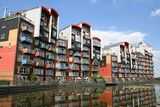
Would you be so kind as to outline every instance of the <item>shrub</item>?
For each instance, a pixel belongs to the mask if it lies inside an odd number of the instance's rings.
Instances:
[[[28,80],[32,81],[30,82],[34,82],[38,79],[37,78],[35,74],[31,74],[28,78]]]
[[[9,85],[10,83],[10,81],[6,80],[0,80],[0,85]]]

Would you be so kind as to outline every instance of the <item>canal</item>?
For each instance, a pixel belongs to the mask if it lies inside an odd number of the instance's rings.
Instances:
[[[39,91],[22,93],[16,94],[6,95],[0,96],[0,107],[158,107],[158,104],[160,104],[160,85],[132,85],[130,86],[112,86],[93,88],[93,87],[73,88],[62,88],[54,89]]]

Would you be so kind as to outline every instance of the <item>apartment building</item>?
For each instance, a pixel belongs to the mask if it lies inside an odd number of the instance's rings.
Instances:
[[[137,44],[131,44],[130,48],[131,50],[132,55],[131,57],[132,61],[131,59],[131,65],[132,69],[131,71],[131,75],[134,80],[148,80],[153,79],[154,74],[153,65],[153,60],[152,47],[148,44],[144,42],[141,42]],[[136,68],[136,72],[135,70]]]
[[[67,45],[68,53],[68,72],[69,70],[68,76],[72,78],[80,76],[81,77],[90,77],[91,75],[91,27],[88,23],[82,22],[82,23],[75,25],[77,24],[73,24],[61,30],[60,33],[59,38],[63,39],[68,41],[68,47]]]
[[[92,26],[85,22],[80,23],[79,25],[82,29],[81,33],[82,37],[81,36],[82,41],[81,45],[82,49],[81,55],[82,53],[81,62],[81,69],[82,73],[81,71],[81,76],[88,77],[92,76],[91,75],[91,30],[92,28],[90,27]]]
[[[107,80],[105,81],[114,82],[125,82],[138,81],[142,81],[149,80],[153,79],[153,62],[152,57],[153,57],[152,53],[152,49],[151,46],[143,42],[141,42],[137,44],[133,44],[129,45],[129,43],[125,42],[120,42],[122,43],[113,44],[105,46],[103,49],[104,55],[103,53],[102,60],[100,70],[100,75],[101,75]]]
[[[35,74],[38,79],[41,80],[47,80],[54,79],[55,71],[55,65],[56,45],[58,30],[58,18],[59,16],[57,12],[52,8],[49,9],[45,7],[41,6],[34,8],[13,14],[10,16],[0,19],[1,23],[0,39],[0,47],[1,45],[0,52],[1,56],[0,63],[0,75],[0,79],[3,80],[9,80],[13,82],[15,80],[19,79],[26,80],[31,74]]]
[[[68,54],[67,45],[67,41],[62,39],[58,39],[57,41],[56,48],[56,64],[55,69],[56,67],[55,76],[58,80],[59,79],[67,79],[68,73]]]
[[[81,32],[82,28],[79,26],[75,24],[73,24],[65,28],[60,31],[59,38],[63,39],[69,42],[67,43],[68,55],[68,77],[72,78],[81,76],[81,58],[82,52],[81,54],[82,46],[81,48],[82,41],[82,37]]]
[[[108,45],[103,48],[103,53],[101,65],[100,70],[100,75],[104,76],[104,77],[107,81],[114,82],[125,82],[130,81],[130,60],[129,43],[127,42],[122,42],[120,43],[119,43]]]
[[[92,65],[91,63],[92,70],[91,68],[92,75],[98,75],[99,74],[99,70],[101,58],[101,39],[100,39],[97,37],[92,37]]]

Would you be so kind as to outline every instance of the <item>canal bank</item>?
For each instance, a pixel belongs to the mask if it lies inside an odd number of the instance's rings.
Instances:
[[[24,92],[37,91],[50,89],[63,88],[73,88],[82,87],[80,88],[85,87],[105,87],[105,84],[91,83],[87,83],[89,84],[61,84],[47,85],[39,85],[25,86],[0,86],[0,95],[10,94],[15,93],[20,93]]]
[[[156,84],[160,83],[160,81],[156,80],[148,80],[150,81],[145,81],[131,82],[109,82],[105,84],[106,86],[111,85],[138,85],[151,84]]]

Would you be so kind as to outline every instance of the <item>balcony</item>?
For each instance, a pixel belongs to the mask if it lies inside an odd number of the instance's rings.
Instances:
[[[23,65],[34,65],[34,61],[29,59],[22,59],[21,62]]]
[[[44,61],[35,61],[35,66],[39,67],[43,67],[44,65]]]
[[[59,66],[59,69],[63,69],[67,70],[69,68],[66,66]]]
[[[86,52],[90,51],[90,48],[84,46],[83,49],[83,51],[88,51]]]
[[[33,43],[33,39],[31,38],[26,35],[21,34],[23,35],[20,36],[20,41],[23,42],[31,44]]]
[[[112,63],[112,68],[114,68],[118,67],[118,65],[114,63]]]
[[[36,57],[44,57],[45,56],[44,52],[36,51],[35,54]]]
[[[118,61],[117,58],[118,57],[112,56],[112,61],[116,61],[114,62]]]
[[[48,68],[54,68],[54,64],[46,64],[46,66],[45,64],[46,68],[50,69]]]
[[[71,64],[70,66],[69,64],[69,69],[79,71],[80,69],[79,65],[75,64]]]
[[[77,52],[73,54],[75,55],[73,56],[81,57],[81,54],[79,52]]]
[[[62,62],[67,62],[67,59],[65,58],[59,57],[59,60]]]
[[[82,59],[82,64],[90,64],[90,61],[86,59]]]
[[[112,72],[117,73],[118,71],[118,69],[112,69]]]
[[[95,68],[92,67],[92,71],[99,71],[98,68],[99,67]]]
[[[44,43],[40,43],[39,47],[43,49],[48,49],[48,46]]]
[[[34,28],[26,24],[24,24],[21,26],[21,30],[24,32],[29,33],[33,33],[34,30],[32,29]]]
[[[100,41],[97,41],[93,40],[93,46],[101,47]]]
[[[22,51],[24,54],[32,54],[33,55],[34,54],[34,50],[32,49],[27,48],[23,48]]]
[[[61,41],[59,40],[57,44],[57,46],[59,46],[66,47],[67,45],[66,41]]]
[[[82,53],[82,57],[87,58],[89,58],[89,55],[86,53]]]
[[[53,46],[49,46],[48,50],[51,52],[55,52],[55,48]]]
[[[89,71],[89,69],[90,71],[89,66],[86,66],[82,65],[81,67],[82,71]]]
[[[91,40],[89,39],[83,38],[83,45],[88,46],[90,47],[91,45]]]
[[[66,50],[64,49],[58,49],[57,52],[59,54],[64,54],[65,55],[66,54]]]
[[[74,63],[76,63],[80,64],[81,62],[81,60],[74,60]]]
[[[46,55],[46,59],[51,60],[55,60],[55,57],[52,55]]]
[[[126,73],[130,73],[130,70],[128,69],[126,69]]]

